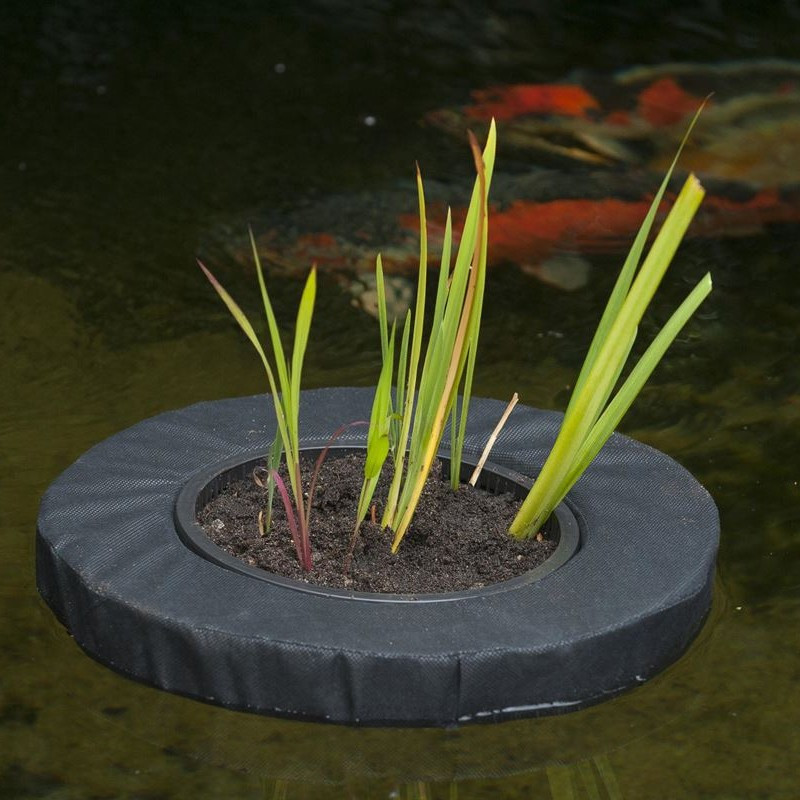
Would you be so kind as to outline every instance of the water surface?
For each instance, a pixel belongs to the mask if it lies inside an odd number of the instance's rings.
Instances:
[[[439,181],[469,173],[463,145],[417,123],[428,110],[464,101],[468,89],[506,82],[556,81],[578,68],[606,75],[635,64],[793,56],[800,41],[792,5],[723,14],[713,5],[688,13],[660,3],[646,16],[630,3],[603,10],[589,2],[567,12],[545,2],[528,12],[454,11],[423,3],[416,12],[390,13],[379,3],[350,14],[334,3],[312,3],[304,13],[243,1],[224,11],[210,3],[156,5],[127,2],[108,9],[72,2],[7,3],[0,26],[5,78],[0,84],[0,287],[3,354],[0,387],[0,637],[0,796],[9,798],[384,797],[604,797],[795,798],[800,761],[797,636],[800,613],[800,386],[796,343],[800,320],[796,225],[769,226],[757,235],[691,242],[683,248],[654,306],[652,320],[662,320],[707,268],[715,275],[714,295],[683,334],[623,424],[624,431],[666,451],[694,472],[716,497],[723,531],[714,613],[700,638],[681,661],[647,686],[603,705],[564,717],[452,731],[357,731],[249,717],[161,693],[122,679],[84,656],[38,600],[33,579],[34,528],[39,496],[50,481],[92,443],[144,417],[197,401],[263,390],[259,366],[193,264],[197,253],[210,260],[237,297],[253,291],[252,275],[223,253],[226,234],[237,238],[246,225],[336,192],[382,191],[411,182],[414,158]],[[517,391],[529,405],[560,409],[620,260],[613,255],[584,254],[591,267],[587,286],[568,294],[509,265],[490,275],[475,391],[502,399]],[[380,358],[375,326],[332,275],[323,278],[305,385],[372,384]],[[290,277],[274,278],[275,301],[287,332],[301,284]]]

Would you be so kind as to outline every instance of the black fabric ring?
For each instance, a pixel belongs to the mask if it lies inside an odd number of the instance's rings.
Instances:
[[[182,486],[207,465],[267,448],[274,434],[271,398],[257,396],[202,403],[151,418],[105,440],[83,455],[52,484],[42,501],[37,534],[37,581],[41,595],[87,653],[121,673],[166,690],[242,710],[337,723],[380,725],[445,725],[556,713],[582,708],[645,681],[678,658],[700,628],[709,607],[719,532],[718,513],[709,495],[690,474],[663,453],[615,434],[567,498],[581,525],[582,547],[566,564],[545,577],[507,591],[481,593],[446,603],[378,603],[300,592],[225,569],[190,550],[177,535],[173,519],[174,503]],[[557,432],[561,415],[518,406],[491,454],[500,465],[530,476],[537,474]],[[304,392],[301,404],[301,431],[310,440],[323,439],[342,423],[369,415],[373,390],[340,388]],[[499,400],[474,399],[465,451],[477,456],[503,409]],[[342,437],[345,444],[363,442],[364,431],[354,430]]]

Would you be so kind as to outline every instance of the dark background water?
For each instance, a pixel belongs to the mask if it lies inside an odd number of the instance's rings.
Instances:
[[[794,57],[800,43],[800,10],[795,3],[505,3],[309,3],[299,9],[278,3],[7,2],[0,6],[0,312],[3,354],[0,387],[0,677],[0,796],[11,798],[379,797],[486,797],[558,797],[600,797],[796,798],[800,760],[797,629],[800,621],[800,396],[796,340],[800,322],[796,225],[775,226],[745,238],[689,243],[668,276],[653,312],[660,320],[706,268],[714,272],[715,293],[666,360],[622,426],[627,432],[672,454],[710,487],[721,509],[723,533],[715,611],[702,636],[686,657],[651,684],[605,705],[556,719],[453,731],[354,731],[261,719],[225,712],[129,683],[84,657],[37,599],[33,579],[33,540],[38,497],[50,481],[92,443],[148,415],[200,400],[263,390],[259,366],[193,265],[198,252],[213,259],[220,238],[270,214],[337,192],[376,191],[411,180],[414,158],[436,179],[469,173],[462,144],[417,123],[426,111],[466,100],[467,90],[503,82],[555,81],[579,69],[603,76],[636,64]],[[561,408],[619,259],[593,256],[588,286],[568,295],[508,266],[490,276],[476,392],[502,398],[517,390],[527,404]],[[333,279],[323,279],[305,385],[374,383],[379,357],[374,325]],[[281,320],[288,330],[301,283],[284,277],[273,282]],[[221,257],[214,264],[238,296],[252,290],[252,275]]]

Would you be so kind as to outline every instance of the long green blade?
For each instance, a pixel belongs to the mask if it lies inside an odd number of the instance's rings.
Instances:
[[[454,399],[452,407],[451,448],[451,465],[450,476],[451,488],[454,490],[458,489],[468,413],[471,394],[477,344],[476,342],[470,342],[463,387],[460,404],[457,398]]]
[[[410,309],[406,314],[403,326],[403,331],[398,362],[397,378],[395,383],[396,387],[396,402],[395,406],[400,412],[404,407],[404,403],[406,383],[406,376],[408,357],[409,338],[411,327]],[[396,456],[398,449],[402,420],[402,416],[396,414],[391,423],[391,443],[392,451]]]
[[[249,233],[252,251],[256,267],[258,281],[274,355],[283,402],[288,400],[290,389],[290,381],[286,361],[278,327],[266,286],[261,262],[256,245],[252,229],[249,229]]]
[[[256,350],[265,366],[268,362],[266,356],[259,340],[252,325],[246,315],[235,301],[203,263],[198,261],[198,264],[235,320]]]
[[[428,436],[443,388],[462,313],[475,246],[481,198],[480,194],[481,180],[476,178],[461,235],[452,274],[445,288],[444,305],[440,323],[432,328],[425,360],[429,365],[430,379],[421,384],[414,424],[414,430],[420,431],[412,443],[412,453],[417,456]],[[485,168],[493,163],[495,132],[492,125],[484,152],[484,172],[488,176],[491,171]]]
[[[482,156],[484,178],[476,177],[460,240],[455,262],[446,295],[444,311],[440,325],[432,329],[425,361],[429,362],[430,379],[421,384],[414,421],[414,435],[411,448],[411,459],[416,463],[424,446],[429,440],[444,387],[462,315],[473,258],[475,254],[479,215],[482,202],[481,185],[487,193],[493,169],[496,149],[496,128],[492,122]],[[448,397],[447,411],[449,415],[451,402]]]
[[[704,191],[694,176],[689,176],[643,264],[597,356],[594,366],[587,376],[585,386],[589,400],[582,422],[582,436],[593,425],[610,396],[630,348],[636,329],[677,249],[704,195]]]
[[[699,282],[663,327],[638,362],[585,439],[576,457],[570,474],[559,492],[562,498],[594,458],[611,435],[676,337],[711,291],[712,287],[711,275],[707,273]]]
[[[316,269],[314,265],[309,274],[301,298],[297,314],[290,380],[291,389],[290,402],[291,415],[294,420],[299,420],[300,387],[303,363],[309,336],[315,301],[316,289]],[[293,443],[296,452],[299,445],[297,437]],[[294,434],[296,438],[298,433],[295,425]]]
[[[482,312],[488,251],[488,208],[484,217],[480,258],[478,264],[478,277],[476,289],[476,296],[472,311],[467,334],[468,345],[461,404],[459,415],[458,426],[455,432],[455,436],[451,441],[451,485],[453,489],[458,488],[458,480],[461,468],[461,462],[470,402],[479,337]],[[454,410],[457,402],[455,396],[452,401]]]
[[[690,175],[663,225],[607,335],[591,369],[588,373],[574,404],[572,413],[564,419],[560,432],[544,466],[530,493],[524,501],[510,528],[512,534],[520,537],[534,533],[533,522],[540,517],[540,508],[554,507],[553,500],[570,471],[576,455],[607,402],[628,351],[636,328],[676,250],[704,195],[704,191],[695,177]]]
[[[382,358],[385,362],[388,346],[388,333],[385,286],[382,264],[382,259],[379,253],[376,259],[376,290],[378,301],[378,310],[381,351]]]
[[[646,216],[637,234],[613,289],[592,341],[578,377],[567,408],[566,415],[570,414],[576,397],[578,396],[588,374],[592,367],[613,323],[627,295],[664,195],[680,156],[697,121],[705,105],[705,100],[694,116],[686,131],[675,156],[653,200]]]
[[[438,280],[437,285],[437,291],[432,322],[432,328],[436,328],[440,325],[444,309],[445,302],[447,295],[447,288],[449,280],[452,245],[452,216],[451,209],[448,207],[446,218],[445,229],[443,240],[443,246]]]
[[[422,373],[420,379],[420,385],[426,385],[429,366],[435,345],[430,344],[438,340],[449,289],[449,275],[452,244],[452,217],[451,210],[448,206],[443,243],[443,247],[437,284],[437,290],[428,345],[426,350]]]
[[[492,171],[486,167],[493,167],[496,136],[494,121],[492,121],[486,146],[482,154],[475,139],[470,133],[470,142],[478,174],[478,200],[475,215],[477,222],[473,251],[468,260],[472,264],[462,306],[455,311],[456,330],[441,389],[434,400],[435,412],[426,422],[424,433],[424,447],[419,449],[414,458],[409,460],[409,477],[399,501],[392,552],[396,552],[411,520],[440,442],[445,424],[459,385],[466,355],[467,341],[470,320],[475,306],[476,287],[478,283],[482,259],[485,267],[485,223],[488,212],[488,176]],[[456,277],[454,273],[445,319],[448,314]]]
[[[301,488],[297,483],[296,477],[299,454],[298,414],[291,409],[292,400],[291,383],[279,330],[267,289],[262,266],[251,227],[249,235],[256,268],[258,283],[266,318],[278,376],[279,392],[272,388],[276,414],[278,409],[285,420],[284,447],[291,486],[296,502],[301,503]]]
[[[259,355],[266,372],[272,395],[278,428],[285,445],[290,441],[287,423],[281,403],[273,371],[261,345],[249,320],[238,305],[205,265],[198,261],[198,264],[224,303]],[[300,501],[299,488],[292,478],[292,487],[296,501]],[[287,450],[287,463],[289,460],[289,455]],[[294,474],[290,469],[290,478]]]
[[[427,228],[424,192],[420,170],[417,165],[416,175],[418,195],[420,230],[420,245],[419,268],[413,330],[410,347],[410,360],[407,370],[407,377],[403,407],[398,409],[402,415],[397,446],[395,454],[395,471],[389,491],[383,522],[384,526],[393,524],[397,500],[399,496],[403,478],[403,466],[411,426],[412,410],[415,398],[420,355],[422,344],[426,291],[427,271]]]
[[[391,389],[393,369],[393,357],[395,341],[396,325],[393,324],[390,339],[387,350],[387,356],[383,363],[374,397],[368,432],[365,471],[365,478],[374,478],[379,474],[390,448],[389,432],[392,414],[391,405]]]

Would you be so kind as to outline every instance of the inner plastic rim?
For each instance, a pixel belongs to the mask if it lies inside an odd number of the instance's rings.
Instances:
[[[249,476],[254,468],[266,460],[262,449],[256,453],[239,455],[216,463],[194,474],[182,487],[175,501],[174,519],[178,536],[187,547],[207,560],[229,570],[288,589],[330,598],[383,603],[441,603],[512,590],[539,580],[561,567],[577,553],[581,540],[581,526],[576,515],[565,501],[560,504],[542,528],[551,537],[558,537],[558,544],[553,554],[540,565],[520,575],[482,587],[451,592],[403,594],[351,591],[316,585],[279,575],[247,564],[226,551],[211,540],[196,520],[197,513],[232,482]],[[487,461],[484,465],[477,482],[479,488],[494,494],[509,491],[519,500],[526,496],[533,482],[521,474]],[[329,458],[341,457],[349,453],[364,451],[364,447],[349,445],[334,445],[329,448]],[[309,441],[301,446],[301,455],[317,457],[327,444],[317,441]],[[465,483],[478,462],[462,456],[460,480]],[[443,467],[442,478],[450,478],[450,458],[440,453],[438,457]]]

